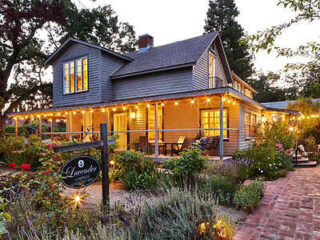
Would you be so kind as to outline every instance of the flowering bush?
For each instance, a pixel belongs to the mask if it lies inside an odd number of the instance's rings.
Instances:
[[[8,166],[9,169],[15,169],[16,165],[15,163],[9,163]]]
[[[21,170],[25,171],[29,171],[31,169],[31,165],[27,163],[22,163],[20,167]]]
[[[266,180],[271,180],[276,179],[283,175],[283,171],[279,171],[283,169],[286,170],[292,170],[293,168],[290,155],[283,149],[282,144],[277,144],[276,146],[264,145],[256,146],[251,149],[243,151],[236,153],[233,157],[235,161],[248,161],[247,173],[249,178],[262,176],[266,178]]]

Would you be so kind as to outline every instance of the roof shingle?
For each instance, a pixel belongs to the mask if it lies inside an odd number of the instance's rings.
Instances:
[[[189,64],[194,63],[198,60],[205,50],[218,34],[217,31],[210,33],[200,36],[156,47],[152,47],[145,52],[134,51],[126,55],[134,60],[126,64],[110,77],[114,79],[124,77],[130,75],[134,75],[148,71],[155,70],[164,69],[176,66]]]

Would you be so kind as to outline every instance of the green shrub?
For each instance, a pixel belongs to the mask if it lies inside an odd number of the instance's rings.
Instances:
[[[154,162],[145,159],[143,153],[132,150],[128,151],[124,151],[119,154],[116,158],[119,169],[119,178],[124,184],[126,188],[130,191],[140,189],[146,189],[150,188],[155,187],[158,181],[158,175],[156,166]]]
[[[201,194],[210,195],[218,202],[216,203],[227,205],[231,205],[233,202],[234,195],[237,189],[237,186],[234,178],[227,177],[211,176],[205,183],[199,186],[199,189]]]
[[[293,165],[291,160],[291,156],[290,156],[282,150],[279,150],[277,147],[268,145],[259,145],[261,146],[256,146],[251,149],[241,151],[237,153],[233,156],[235,161],[246,161],[247,165],[242,167],[239,166],[238,171],[239,178],[253,178],[261,176],[265,177],[266,180],[272,180],[276,179],[280,177],[280,170],[283,169],[290,171],[293,170]],[[282,145],[277,145],[280,147]]]
[[[152,202],[145,204],[136,220],[130,228],[130,235],[129,239],[135,239],[139,240],[148,239],[208,239],[204,237],[202,238],[198,227],[203,223],[208,223],[209,226],[213,226],[215,222],[215,204],[211,199],[205,200],[200,197],[199,196],[188,191],[181,191],[174,189],[163,196],[159,197]]]
[[[201,150],[197,148],[191,148],[187,150],[180,153],[180,158],[166,160],[163,165],[163,167],[171,172],[170,175],[175,181],[176,179],[176,183],[181,186],[185,183],[189,186],[195,185],[194,184],[196,175],[200,173],[205,168],[205,164],[207,160],[207,158],[203,156]]]
[[[2,235],[7,233],[7,229],[6,224],[11,221],[11,215],[7,212],[5,210],[7,203],[5,199],[1,196],[0,197],[0,239]]]
[[[242,209],[243,210],[248,213],[252,212],[257,206],[259,204],[260,200],[263,195],[263,192],[265,188],[265,185],[261,182],[256,181],[251,183],[247,186],[242,186],[239,191],[235,194],[234,198],[234,202],[238,208]]]

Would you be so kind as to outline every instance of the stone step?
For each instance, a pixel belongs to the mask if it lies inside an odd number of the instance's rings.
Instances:
[[[315,167],[317,166],[317,162],[315,161],[307,161],[309,162],[300,163],[298,162],[297,166],[294,167],[302,168]]]
[[[295,162],[302,163],[308,162],[310,160],[306,157],[301,157],[303,158],[298,158],[298,160],[295,159],[297,158],[292,158],[292,162],[295,163]]]

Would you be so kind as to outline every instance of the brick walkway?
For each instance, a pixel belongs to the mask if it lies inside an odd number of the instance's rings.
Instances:
[[[290,172],[286,178],[282,178],[271,182],[267,182],[267,187],[263,198],[258,208],[253,214],[249,215],[246,221],[237,233],[234,239],[239,240],[270,239],[307,239],[320,240],[320,166],[315,168],[296,169],[294,172]]]

